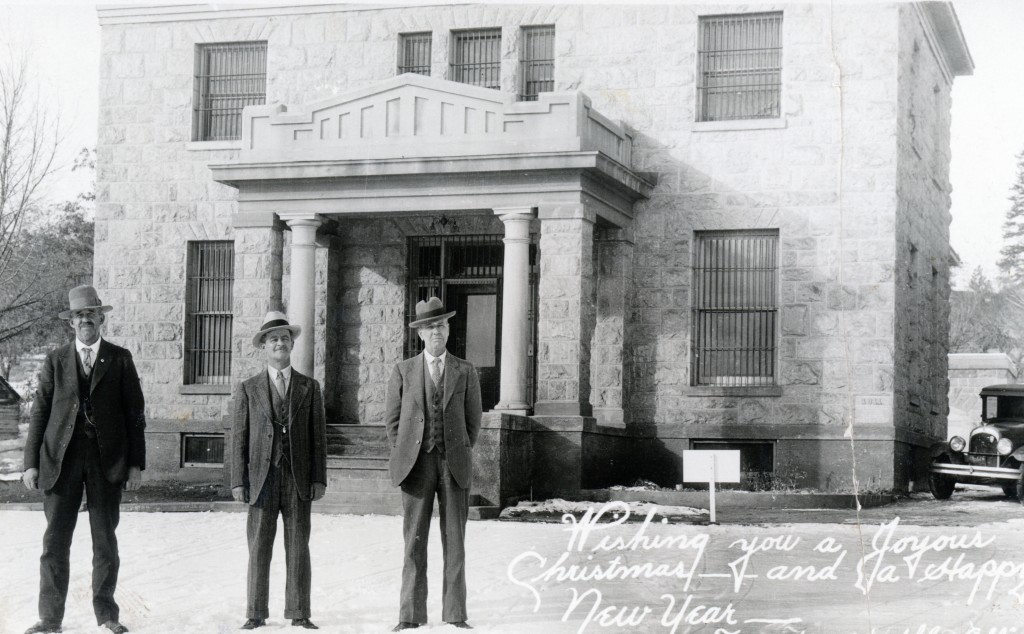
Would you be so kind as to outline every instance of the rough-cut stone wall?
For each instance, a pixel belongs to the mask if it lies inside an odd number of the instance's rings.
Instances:
[[[935,439],[945,439],[948,408],[947,356],[951,250],[949,245],[950,203],[951,185],[949,181],[951,104],[952,78],[944,77],[931,42],[923,29],[914,6],[907,5],[900,8],[898,144],[899,150],[897,186],[898,208],[895,233],[896,301],[894,412],[896,426]]]

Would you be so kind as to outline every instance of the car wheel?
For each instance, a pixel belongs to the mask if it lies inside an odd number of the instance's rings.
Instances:
[[[936,499],[941,500],[949,499],[953,492],[956,482],[953,477],[945,475],[929,473],[929,487],[932,494]],[[945,456],[941,456],[933,460],[933,465],[938,464],[949,464],[949,459]],[[1018,480],[1016,487],[1019,493],[1024,486],[1024,482]]]
[[[1016,483],[1016,495],[1019,502],[1024,506],[1024,464],[1022,464],[1020,468],[1020,474]]]
[[[1012,498],[1019,498],[1019,489],[1021,485],[1019,479],[1015,482],[1005,482],[1000,485],[1005,496]]]

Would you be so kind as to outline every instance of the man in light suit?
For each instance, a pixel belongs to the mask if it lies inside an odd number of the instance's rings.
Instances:
[[[279,512],[283,518],[287,574],[284,618],[292,619],[291,625],[311,629],[319,629],[310,619],[311,567],[309,549],[311,526],[311,502],[322,498],[326,490],[326,430],[324,409],[319,383],[290,367],[290,353],[302,328],[290,324],[283,313],[270,311],[251,342],[265,351],[268,368],[240,384],[235,395],[231,467],[232,494],[235,500],[248,503],[247,533],[249,549],[247,580],[247,619],[241,629],[254,629],[265,625],[269,614],[269,571]]]
[[[101,338],[100,330],[111,307],[103,304],[92,286],[79,286],[68,292],[70,309],[59,314],[60,319],[68,319],[76,335],[75,341],[48,353],[41,371],[25,447],[23,482],[28,489],[42,489],[45,494],[43,506],[47,522],[40,565],[39,621],[25,633],[61,632],[69,581],[69,553],[84,489],[86,493],[93,548],[92,601],[97,623],[116,634],[129,631],[119,621],[119,608],[114,598],[120,562],[115,531],[118,524],[122,489],[137,490],[141,484],[141,472],[146,467],[144,398],[138,375],[130,352]]]
[[[400,602],[400,621],[393,631],[417,628],[426,622],[427,576],[427,541],[435,494],[438,500],[444,559],[442,599],[442,619],[458,628],[471,629],[467,622],[464,542],[472,477],[472,449],[479,432],[482,412],[478,372],[470,363],[447,352],[445,348],[449,333],[448,321],[456,312],[446,312],[440,299],[433,297],[416,305],[416,319],[409,324],[426,345],[423,353],[397,364],[389,380],[386,397],[386,427],[391,449],[389,468],[393,486],[401,486],[404,516],[403,530],[405,547]]]

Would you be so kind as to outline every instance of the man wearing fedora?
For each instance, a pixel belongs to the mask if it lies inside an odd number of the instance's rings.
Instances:
[[[23,482],[27,488],[44,490],[43,508],[47,522],[40,565],[39,621],[25,633],[61,632],[69,583],[69,552],[84,490],[86,494],[93,548],[92,601],[97,623],[116,634],[129,631],[119,621],[119,609],[114,597],[120,562],[115,531],[118,524],[122,489],[138,490],[146,461],[144,400],[141,384],[130,352],[103,339],[99,333],[112,306],[104,305],[92,286],[80,286],[69,290],[69,309],[58,316],[69,321],[76,340],[47,354],[38,379],[38,390],[32,411],[25,448]]]
[[[397,364],[389,380],[386,396],[386,429],[391,448],[389,470],[393,486],[401,486],[403,507],[404,560],[400,599],[400,621],[393,631],[417,628],[426,622],[427,576],[427,539],[436,494],[438,502],[443,551],[442,619],[458,628],[471,629],[467,622],[464,542],[473,472],[472,449],[479,432],[482,412],[478,372],[472,364],[447,352],[448,322],[455,312],[447,312],[437,297],[416,303],[416,320],[410,323],[424,343],[424,352]]]
[[[286,595],[284,616],[295,626],[318,630],[310,619],[311,569],[309,547],[311,527],[311,502],[322,498],[326,490],[326,426],[320,384],[290,367],[290,357],[295,338],[301,335],[301,327],[290,324],[283,313],[270,311],[251,342],[265,352],[268,368],[240,384],[235,395],[231,469],[232,494],[235,500],[248,503],[247,533],[249,550],[247,581],[247,619],[241,629],[254,629],[265,625],[269,614],[269,573],[278,515],[283,517],[286,564]]]

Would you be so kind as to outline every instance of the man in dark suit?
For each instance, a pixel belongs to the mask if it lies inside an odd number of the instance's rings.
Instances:
[[[27,488],[44,490],[44,511],[47,522],[40,565],[39,621],[25,633],[61,632],[69,581],[69,553],[84,488],[86,495],[93,546],[93,607],[97,623],[117,634],[129,631],[119,621],[119,608],[114,598],[120,560],[115,532],[118,522],[122,488],[133,491],[141,486],[141,471],[145,468],[144,399],[138,375],[129,351],[100,338],[100,330],[111,306],[103,305],[92,286],[78,286],[69,292],[70,309],[58,315],[68,320],[76,335],[75,341],[48,353],[40,374],[25,447],[23,482]]]
[[[310,619],[311,567],[309,549],[311,526],[311,502],[322,498],[326,490],[326,429],[324,408],[319,383],[290,367],[290,354],[301,327],[290,325],[283,313],[271,311],[267,314],[262,327],[253,337],[253,345],[265,351],[268,368],[240,384],[236,393],[231,461],[231,483],[234,500],[249,503],[247,523],[249,558],[247,578],[247,620],[241,629],[254,629],[265,625],[269,614],[269,571],[279,512],[283,518],[287,567],[285,617],[292,619],[291,625],[318,630]]]
[[[403,530],[405,547],[400,602],[400,621],[393,631],[416,628],[426,623],[427,577],[427,541],[435,494],[438,500],[444,560],[442,599],[442,619],[458,628],[471,629],[467,622],[464,542],[472,477],[472,449],[479,432],[482,412],[478,373],[472,364],[447,352],[445,348],[449,333],[448,320],[456,313],[445,311],[440,299],[432,297],[416,305],[416,319],[410,323],[426,346],[423,353],[397,364],[389,380],[386,397],[386,427],[391,449],[389,468],[393,485],[401,487],[404,516]]]

